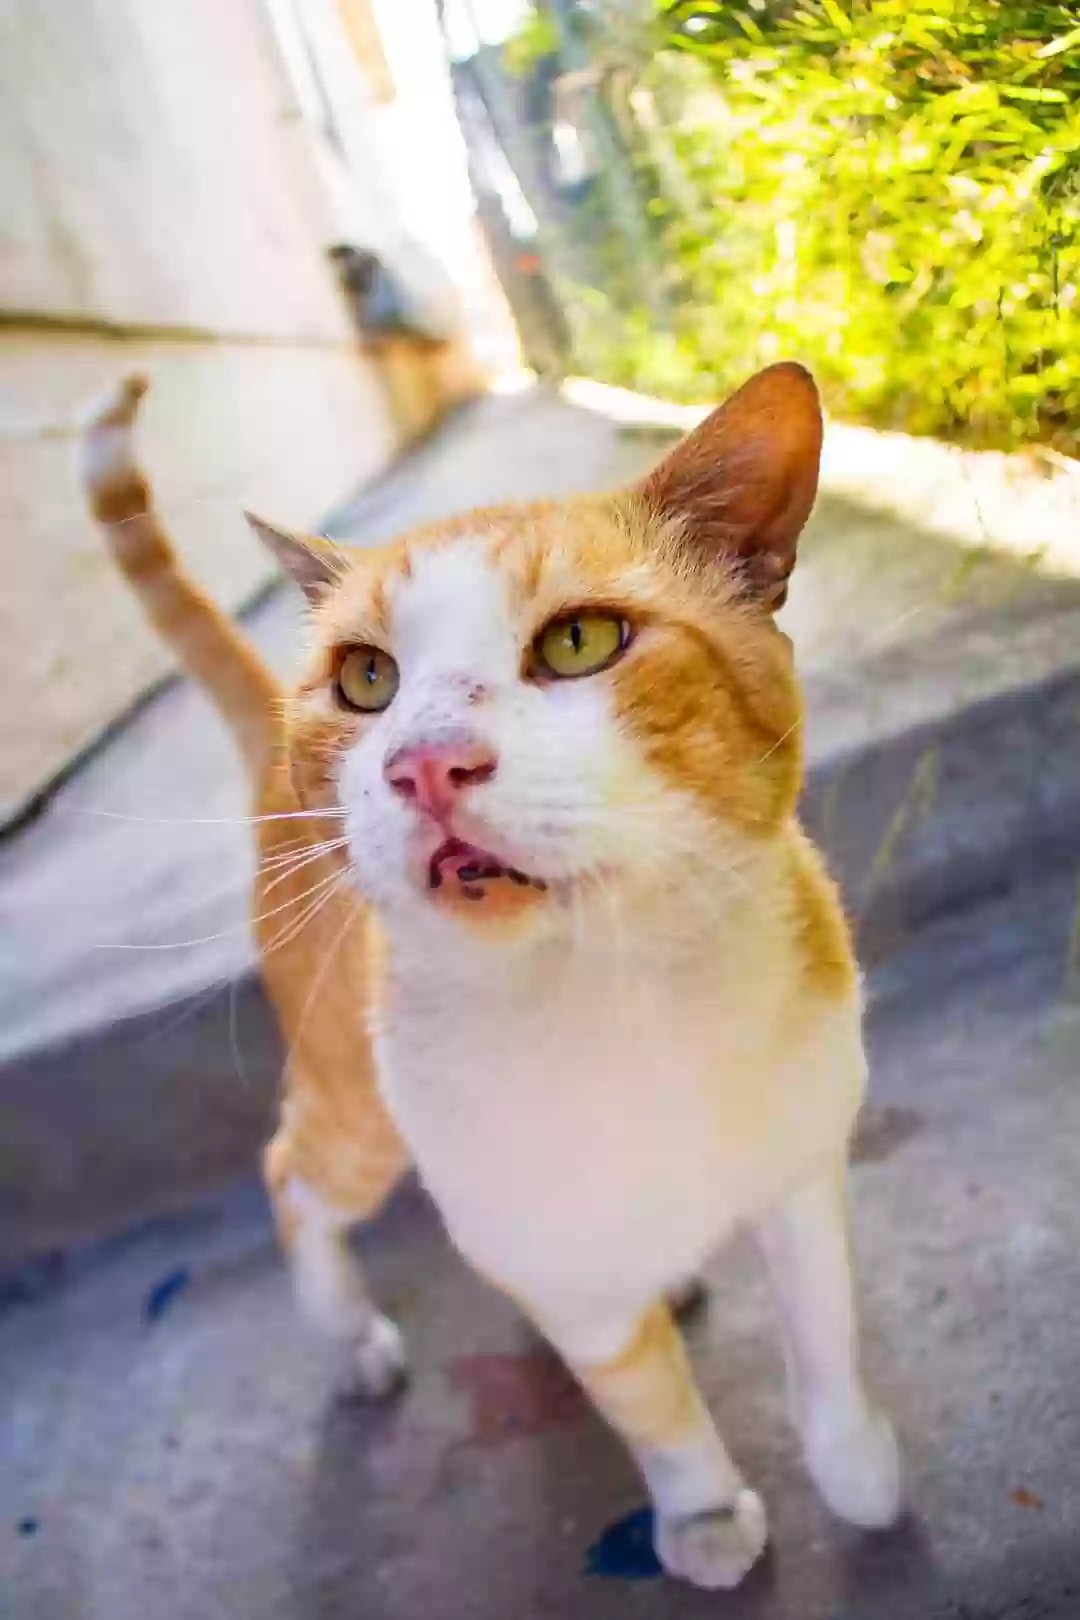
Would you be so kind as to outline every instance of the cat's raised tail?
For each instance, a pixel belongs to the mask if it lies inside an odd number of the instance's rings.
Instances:
[[[149,385],[143,376],[132,375],[123,379],[88,410],[82,428],[82,474],[90,509],[104,531],[112,554],[154,625],[188,670],[208,691],[229,727],[253,779],[259,781],[271,763],[279,736],[282,693],[272,674],[237,627],[191,578],[178,559],[154,504],[151,488],[136,455],[134,426],[139,404]]]

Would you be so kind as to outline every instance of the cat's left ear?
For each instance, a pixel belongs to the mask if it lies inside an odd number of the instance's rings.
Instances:
[[[690,542],[709,556],[733,564],[745,593],[773,612],[784,603],[799,536],[809,516],[817,493],[823,426],[817,387],[807,369],[786,361],[759,372],[693,430],[635,490],[655,515],[679,523]]]
[[[310,602],[317,603],[340,578],[343,571],[343,560],[339,549],[332,542],[321,537],[301,535],[271,525],[247,510],[244,515],[259,539],[272,553],[280,565],[301,589]]]

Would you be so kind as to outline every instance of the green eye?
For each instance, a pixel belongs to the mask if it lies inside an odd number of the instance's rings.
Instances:
[[[393,658],[382,650],[371,646],[357,646],[348,650],[342,659],[337,676],[338,693],[345,704],[353,709],[368,712],[380,712],[389,706],[397,692],[399,683],[398,668]]]
[[[536,641],[535,650],[541,671],[559,678],[573,678],[594,673],[610,664],[627,645],[628,627],[624,621],[615,615],[583,612],[562,617],[549,624]]]

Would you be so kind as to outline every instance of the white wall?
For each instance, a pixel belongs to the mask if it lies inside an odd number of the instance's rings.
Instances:
[[[69,425],[81,404],[123,370],[147,369],[154,383],[146,414],[147,461],[194,571],[234,607],[267,578],[267,563],[236,514],[245,501],[286,522],[310,522],[344,492],[383,467],[398,445],[383,391],[358,351],[322,251],[340,228],[342,196],[359,220],[386,206],[386,192],[359,172],[349,176],[302,115],[263,0],[0,0],[0,614],[0,822],[42,786],[160,675],[166,661],[108,566],[80,502]],[[357,76],[352,142],[366,115],[362,78]]]
[[[0,0],[0,309],[105,320],[124,325],[186,326],[235,334],[345,340],[348,327],[321,259],[322,203],[319,180],[297,137],[299,113],[260,0]]]

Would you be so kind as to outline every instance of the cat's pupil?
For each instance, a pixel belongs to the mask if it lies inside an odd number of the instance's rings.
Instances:
[[[374,685],[377,679],[377,669],[375,656],[370,656],[365,673],[367,681],[370,685]]]
[[[582,627],[579,621],[573,621],[569,627],[569,638],[572,649],[575,653],[579,653],[582,648],[584,638],[583,634]]]

